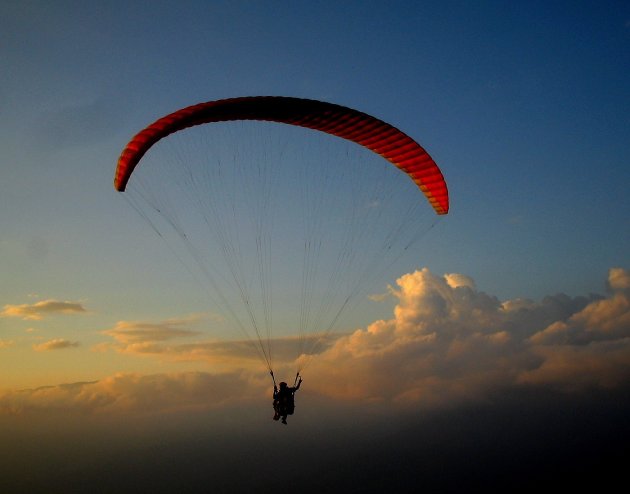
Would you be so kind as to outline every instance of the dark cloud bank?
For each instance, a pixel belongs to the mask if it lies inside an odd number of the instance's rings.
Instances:
[[[298,404],[298,412],[285,427],[271,420],[270,407],[246,406],[229,416],[207,412],[111,420],[81,421],[75,426],[71,417],[63,424],[56,419],[33,427],[27,421],[2,432],[0,491],[13,493],[198,492],[228,493],[289,491],[299,493],[343,492],[534,492],[551,488],[563,489],[589,486],[604,493],[623,480],[629,436],[630,387],[612,392],[599,390],[586,395],[563,395],[538,389],[500,391],[480,403],[418,414],[389,414],[383,409],[354,407],[317,402],[306,394]]]

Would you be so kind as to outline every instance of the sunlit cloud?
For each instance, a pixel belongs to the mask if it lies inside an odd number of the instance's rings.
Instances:
[[[609,271],[607,295],[579,297],[557,294],[538,301],[519,299],[503,301],[479,290],[471,278],[460,274],[436,275],[425,269],[401,276],[389,292],[397,301],[392,318],[375,321],[366,327],[325,341],[318,356],[300,358],[300,363],[287,364],[296,347],[297,338],[280,338],[272,341],[277,359],[284,372],[308,364],[305,370],[309,392],[328,399],[367,404],[384,404],[389,407],[438,408],[487,399],[498,392],[537,388],[559,393],[583,393],[595,389],[616,389],[630,381],[630,272],[616,268]],[[222,373],[186,373],[148,376],[121,374],[93,383],[81,383],[0,395],[0,409],[12,412],[76,406],[89,411],[120,410],[140,410],[149,405],[158,410],[185,407],[213,407],[260,395],[268,386],[268,377],[250,341],[179,341],[184,338],[199,337],[201,333],[190,329],[191,319],[172,319],[167,321],[148,323],[121,322],[105,332],[114,342],[100,345],[126,354],[189,362],[223,363]]]
[[[630,301],[624,292],[617,292],[610,298],[593,302],[581,311],[574,314],[565,321],[557,321],[531,337],[531,341],[536,344],[549,345],[587,345],[596,341],[614,341],[630,336]]]
[[[191,321],[187,319],[179,320],[173,319],[161,322],[138,322],[120,321],[110,330],[103,331],[103,333],[114,338],[119,343],[125,345],[130,345],[170,340],[178,338],[195,336],[200,333],[194,330],[186,329],[186,327]]]
[[[18,415],[32,413],[48,414],[52,412],[89,414],[130,413],[154,413],[197,409],[202,410],[217,408],[255,398],[260,398],[261,387],[257,381],[242,373],[214,374],[199,372],[187,372],[171,374],[143,375],[132,373],[120,373],[95,382],[83,382],[16,391],[0,392],[0,414]]]
[[[17,317],[26,320],[40,320],[49,315],[56,314],[79,314],[86,313],[86,310],[80,302],[59,301],[51,299],[37,302],[33,304],[5,305],[3,309],[0,313],[0,317]]]
[[[55,350],[59,350],[69,348],[78,347],[80,342],[73,342],[62,338],[58,338],[39,344],[33,345],[33,349],[39,352]]]
[[[120,321],[111,329],[102,331],[102,334],[112,337],[115,342],[103,342],[93,346],[92,350],[98,352],[114,350],[120,353],[142,356],[157,356],[174,361],[203,362],[215,364],[231,364],[236,367],[243,366],[259,365],[260,361],[266,358],[256,339],[221,340],[204,338],[198,339],[208,334],[201,331],[188,329],[188,325],[202,321],[202,315],[188,318],[151,322],[138,322]],[[292,362],[302,349],[306,349],[310,352],[321,352],[332,344],[339,335],[320,335],[314,334],[303,337],[283,337],[264,340],[265,353],[279,363]],[[184,338],[196,338],[193,342],[178,341]]]
[[[573,345],[537,346],[532,349],[532,353],[540,357],[540,364],[530,369],[523,369],[517,377],[517,383],[539,386],[561,390],[565,392],[580,392],[598,388],[609,389],[618,388],[630,382],[630,343],[627,338],[614,341],[595,341],[585,345]]]
[[[391,295],[391,293],[388,292],[384,293],[372,294],[368,295],[368,299],[373,301],[376,302],[381,302],[388,299]]]
[[[609,289],[614,292],[625,292],[627,296],[630,289],[630,277],[629,272],[622,268],[612,268],[609,273],[608,282],[607,284]]]
[[[569,392],[581,391],[592,388],[617,386],[630,379],[630,305],[627,291],[630,275],[626,270],[610,269],[608,284],[610,291],[608,296],[571,297],[562,294],[546,297],[540,302],[522,299],[503,302],[477,289],[469,277],[453,274],[438,276],[425,269],[402,276],[392,292],[398,299],[393,319],[379,321],[340,339],[331,348],[314,360],[309,372],[337,385],[319,390],[339,398],[410,403],[422,406],[445,405],[463,400],[482,399],[494,390],[533,385]]]
[[[630,336],[630,306],[627,287],[630,276],[626,270],[616,268],[609,271],[609,294],[572,297],[562,294],[547,296],[538,302],[522,298],[504,301],[478,290],[473,279],[463,274],[451,273],[439,277],[426,269],[401,276],[389,294],[397,300],[392,319],[376,321],[364,329],[325,340],[316,356],[302,356],[297,364],[287,365],[296,353],[299,341],[295,338],[279,338],[271,341],[277,365],[286,369],[306,366],[309,373],[317,376],[318,392],[332,397],[378,402],[416,403],[433,406],[471,399],[481,399],[493,390],[527,385],[544,386],[567,391],[592,386],[610,387],[630,376]],[[223,364],[225,369],[261,367],[256,343],[246,340],[207,340],[185,343],[171,340],[181,337],[199,335],[182,328],[178,320],[150,324],[118,323],[114,329],[104,332],[117,341],[110,346],[123,353],[164,358],[174,361],[194,361]],[[569,364],[561,364],[570,357]]]
[[[0,339],[0,350],[11,346],[15,343],[14,342],[13,340],[6,340]]]

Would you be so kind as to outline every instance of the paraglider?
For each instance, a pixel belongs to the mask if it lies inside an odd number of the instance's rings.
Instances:
[[[285,425],[287,424],[287,415],[293,415],[295,409],[295,394],[299,389],[303,381],[299,373],[296,375],[295,382],[293,387],[289,387],[286,382],[280,382],[279,388],[276,384],[273,372],[270,373],[274,382],[273,387],[273,403],[274,413],[273,420],[277,421],[281,418],[281,423]]]
[[[161,139],[170,134],[195,125],[235,120],[250,120],[271,121],[314,129],[353,141],[382,156],[409,175],[422,191],[438,214],[447,214],[449,207],[447,187],[441,172],[433,160],[423,148],[408,136],[390,125],[366,114],[334,104],[308,99],[269,96],[265,97],[243,97],[202,103],[179,110],[158,120],[135,136],[124,149],[119,159],[114,182],[116,190],[123,191],[135,167],[148,149]]]
[[[333,334],[366,294],[382,284],[382,277],[435,223],[435,219],[449,213],[449,200],[446,182],[436,163],[416,141],[393,126],[363,112],[321,101],[277,96],[233,98],[197,104],[166,115],[136,134],[126,145],[119,158],[113,185],[171,248],[190,273],[203,285],[214,308],[245,340],[273,375],[274,359],[280,357],[287,367],[293,361],[299,373],[310,360],[334,341]],[[274,414],[284,422],[293,409],[293,397],[301,382],[277,388],[274,381]]]

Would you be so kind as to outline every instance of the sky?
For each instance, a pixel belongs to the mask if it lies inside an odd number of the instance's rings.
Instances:
[[[0,491],[12,492],[172,492],[274,491],[287,483],[303,492],[381,492],[385,485],[397,492],[523,489],[605,484],[622,478],[618,465],[630,435],[630,198],[630,5],[626,2],[436,2],[376,1],[48,2],[6,0],[0,7],[0,429]],[[157,118],[194,103],[250,95],[282,95],[323,100],[363,111],[392,124],[420,142],[438,163],[448,183],[451,209],[405,257],[405,264],[381,277],[363,307],[344,323],[309,362],[288,427],[272,421],[269,371],[239,338],[229,338],[192,275],[112,186],[117,157],[133,135]],[[283,376],[296,366],[281,354],[291,341],[277,337]]]

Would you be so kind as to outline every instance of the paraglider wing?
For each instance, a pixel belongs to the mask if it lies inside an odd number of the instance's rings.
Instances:
[[[124,191],[134,169],[147,151],[163,137],[186,128],[207,123],[240,120],[251,120],[270,121],[314,129],[352,141],[380,155],[407,174],[420,188],[438,215],[448,214],[449,202],[447,187],[441,172],[431,157],[418,143],[396,128],[364,113],[334,104],[313,100],[287,97],[263,96],[234,98],[202,103],[179,110],[158,120],[137,134],[128,144],[119,157],[114,183],[117,191]]]

